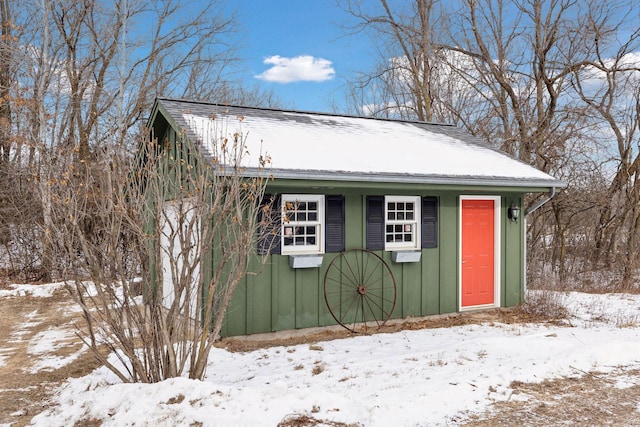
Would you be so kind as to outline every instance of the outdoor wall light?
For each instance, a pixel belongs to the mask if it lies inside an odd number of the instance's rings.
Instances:
[[[512,221],[516,223],[518,219],[520,214],[520,207],[513,202],[512,202],[510,207],[508,209],[508,218]]]

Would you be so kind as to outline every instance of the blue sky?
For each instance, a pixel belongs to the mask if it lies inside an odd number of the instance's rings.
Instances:
[[[343,105],[346,80],[359,70],[366,70],[371,62],[372,51],[366,36],[347,36],[342,26],[350,24],[350,16],[340,9],[334,0],[235,0],[227,3],[230,8],[236,11],[239,24],[238,30],[242,36],[240,56],[246,67],[243,80],[252,85],[258,84],[261,88],[272,90],[287,108],[311,111],[331,111],[333,104]]]

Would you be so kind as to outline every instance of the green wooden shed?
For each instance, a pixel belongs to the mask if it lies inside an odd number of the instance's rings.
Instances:
[[[211,157],[212,127],[246,133],[250,153],[268,152],[272,160],[267,191],[285,216],[268,247],[257,246],[256,251],[269,251],[267,264],[258,276],[247,276],[234,293],[222,333],[226,336],[251,334],[339,324],[354,330],[361,321],[376,324],[390,318],[404,318],[519,305],[524,300],[526,263],[525,216],[553,196],[565,183],[513,158],[456,127],[443,124],[368,118],[341,115],[222,105],[174,99],[157,98],[148,123],[158,140],[173,144],[186,134],[205,159]],[[536,206],[523,206],[526,193],[545,193]],[[247,174],[257,167],[257,159],[247,158]]]

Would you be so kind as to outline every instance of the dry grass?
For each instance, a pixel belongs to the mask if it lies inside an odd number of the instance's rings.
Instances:
[[[362,424],[351,424],[327,420],[319,419],[313,417],[309,415],[303,414],[292,414],[285,417],[277,426],[280,427],[303,427],[316,426],[323,425],[321,426],[340,427],[358,427]]]
[[[497,322],[511,324],[531,321],[528,314],[518,309],[494,309],[462,314],[455,314],[448,316],[440,316],[408,319],[396,322],[390,322],[376,330],[371,329],[367,335],[373,335],[377,333],[391,333],[406,330],[415,330],[437,328],[442,328],[472,324],[489,323]],[[288,347],[309,343],[309,349],[315,351],[324,351],[323,347],[317,344],[317,342],[351,338],[355,336],[352,332],[342,329],[326,329],[311,333],[290,335],[286,333],[274,333],[271,338],[254,339],[250,337],[232,337],[224,338],[215,344],[216,346],[232,352],[243,352],[279,346]],[[288,348],[286,352],[291,353],[296,349]]]
[[[636,273],[635,278],[630,285],[624,286],[622,278],[622,273],[614,267],[603,267],[599,269],[595,269],[588,263],[580,262],[573,266],[572,270],[564,279],[560,279],[557,273],[551,271],[547,268],[539,266],[528,265],[528,269],[530,273],[528,280],[528,285],[529,289],[551,290],[562,291],[572,291],[597,294],[615,292],[636,293],[640,293],[640,270]]]
[[[318,375],[323,372],[324,372],[326,364],[325,366],[325,364],[318,361],[316,361],[312,370],[312,375]]]
[[[103,424],[102,420],[95,418],[88,418],[90,419],[86,419],[80,420],[75,423],[74,422],[74,427],[99,427]]]
[[[31,373],[31,369],[38,360],[37,355],[29,354],[29,342],[38,334],[53,328],[75,328],[69,324],[74,321],[81,321],[79,313],[74,313],[66,310],[72,303],[70,297],[63,291],[58,291],[50,298],[37,298],[26,296],[0,299],[0,341],[5,359],[0,369],[0,423],[18,427],[28,425],[32,417],[48,408],[51,395],[60,384],[68,378],[86,375],[99,366],[90,351],[85,351],[71,363],[58,369],[46,369]],[[83,346],[77,337],[73,337],[44,356],[53,356],[66,357],[78,351]],[[87,426],[97,425],[87,420]],[[30,325],[24,327],[28,319]]]
[[[637,406],[640,399],[640,384],[630,385],[622,387],[616,385],[618,378],[625,376],[638,378],[640,370],[624,370],[620,368],[610,373],[583,372],[576,370],[575,376],[543,381],[539,383],[531,383],[513,382],[510,386],[512,395],[518,395],[518,399],[510,399],[496,403],[486,414],[472,416],[468,423],[459,423],[468,427],[523,426],[581,425],[586,426],[640,426],[640,413]]]
[[[558,322],[570,319],[570,314],[565,305],[563,293],[559,292],[547,290],[536,290],[528,293],[526,302],[517,308],[519,315],[524,319],[531,322]]]

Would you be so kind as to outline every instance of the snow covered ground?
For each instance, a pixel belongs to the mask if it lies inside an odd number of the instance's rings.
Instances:
[[[32,419],[35,426],[72,425],[79,420],[100,419],[107,425],[137,425],[274,426],[290,414],[306,414],[318,419],[371,426],[436,425],[458,424],[465,414],[483,412],[495,401],[525,399],[526,395],[512,394],[509,385],[512,381],[534,382],[592,371],[609,372],[621,366],[631,369],[640,368],[640,295],[567,293],[559,296],[571,313],[571,327],[551,326],[536,324],[483,324],[382,334],[285,347],[277,347],[241,353],[232,353],[223,349],[213,349],[205,382],[179,378],[156,384],[122,384],[108,370],[101,368],[82,378],[68,380],[57,392],[55,406]],[[640,384],[640,378],[627,376],[614,386],[622,388]],[[55,340],[41,337],[41,343],[55,345]],[[28,292],[28,288],[16,287],[12,293]]]

